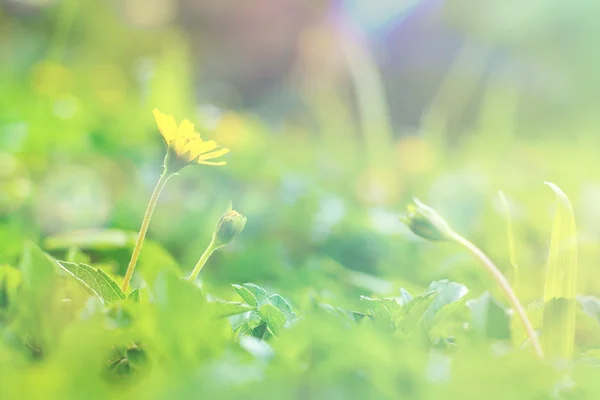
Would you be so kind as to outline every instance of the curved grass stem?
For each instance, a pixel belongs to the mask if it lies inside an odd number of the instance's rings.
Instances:
[[[129,264],[123,281],[122,288],[123,292],[126,292],[129,286],[140,253],[155,206],[162,190],[168,180],[173,175],[165,169],[159,179],[153,192],[144,215],[141,226]]]
[[[540,359],[544,359],[543,351],[537,336],[528,318],[525,310],[505,276],[502,273],[486,255],[475,245],[457,233],[452,233],[452,240],[461,245],[471,252],[474,256],[480,260],[483,265],[500,287],[506,296],[510,304],[517,314],[523,325],[536,354]]]

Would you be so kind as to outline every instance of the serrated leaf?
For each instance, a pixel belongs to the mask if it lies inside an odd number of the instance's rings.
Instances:
[[[136,288],[127,296],[128,300],[132,300],[133,302],[138,303],[140,302],[141,298],[140,292],[138,288]]]
[[[273,335],[273,336],[277,337],[283,328],[286,321],[286,315],[276,307],[271,304],[263,304],[259,309],[258,313],[262,320],[267,324],[268,328]]]
[[[402,288],[400,290],[400,297],[402,301],[402,304],[405,305],[409,303],[413,298],[413,297],[406,289]]]
[[[245,283],[241,285],[251,292],[255,298],[257,302],[257,306],[260,306],[264,304],[267,300],[269,296],[268,292],[266,290],[259,286],[251,283]]]
[[[215,319],[223,318],[245,313],[257,309],[255,308],[243,303],[237,302],[218,301],[216,302],[211,302],[207,303],[208,309],[213,315]]]
[[[463,298],[440,309],[435,315],[428,329],[428,331],[431,337],[458,337],[461,335],[466,333],[465,329],[466,327],[465,321],[469,321],[471,318],[471,312],[466,306],[466,301],[464,297]]]
[[[421,294],[414,298],[402,308],[404,312],[402,320],[398,323],[398,327],[403,333],[408,334],[422,321],[424,315],[436,297],[437,291],[428,291]]]
[[[365,296],[361,296],[361,300],[367,303],[367,307],[373,319],[373,323],[377,326],[386,330],[393,331],[398,328],[404,331],[404,323],[406,319],[409,308],[401,305],[394,298],[374,299]]]
[[[552,358],[560,358],[569,359],[573,356],[575,331],[576,305],[577,250],[576,225],[573,210],[569,199],[559,187],[551,183],[545,182],[555,193],[557,198],[556,209],[552,231],[544,296],[545,303],[542,324],[542,344],[545,354]]]
[[[120,287],[105,273],[101,269],[90,266],[86,264],[78,264],[61,261],[57,261],[57,264],[71,275],[89,291],[97,296],[102,301],[106,303],[111,303],[120,300],[127,298]]]
[[[372,318],[372,317],[360,312],[350,311],[349,313],[351,318],[353,322],[358,323],[359,323],[365,319],[366,316],[368,318],[366,319]]]
[[[243,300],[249,305],[255,308],[258,304],[257,300],[253,293],[248,289],[240,285],[234,284],[232,286],[234,289]]]
[[[268,303],[273,305],[283,312],[289,322],[296,318],[296,314],[294,313],[290,304],[283,297],[278,294],[274,294],[267,299]]]
[[[499,303],[486,291],[478,298],[467,301],[466,305],[471,310],[472,320],[471,325],[476,335],[489,339],[504,340],[509,340],[511,337],[511,325],[510,316],[505,308]]]
[[[434,299],[425,312],[423,316],[423,322],[426,327],[430,327],[432,321],[436,313],[443,307],[459,300],[468,293],[468,289],[464,285],[446,280],[431,282],[426,292],[437,292]]]
[[[381,305],[381,299],[374,299],[367,296],[360,295],[360,300],[365,303],[368,310],[373,314],[375,314],[377,310]]]

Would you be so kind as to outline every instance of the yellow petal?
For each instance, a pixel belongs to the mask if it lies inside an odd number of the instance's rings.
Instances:
[[[198,140],[193,140],[195,141],[190,142],[188,146],[191,154],[191,158],[193,159],[217,147],[217,143],[213,141],[203,142],[198,136]]]
[[[202,142],[200,147],[201,149],[200,154],[205,153],[210,151],[218,147],[218,145],[215,141],[211,140],[203,142]]]
[[[219,150],[203,154],[198,157],[199,162],[200,161],[212,159],[223,155],[228,153],[230,149],[226,148],[224,148]]]
[[[159,110],[155,108],[153,112],[158,128],[166,144],[168,145],[176,138],[178,128],[175,120],[173,116],[162,114]]]
[[[225,161],[215,162],[199,160],[196,162],[199,164],[209,165],[218,166],[224,165],[228,162]]]
[[[194,132],[194,124],[189,121],[190,120],[184,119],[179,126],[178,130],[178,134],[181,135],[187,136],[196,135],[200,136]]]

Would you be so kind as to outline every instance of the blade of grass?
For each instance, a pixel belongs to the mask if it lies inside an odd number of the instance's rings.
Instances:
[[[514,233],[510,209],[507,199],[503,192],[500,189],[499,194],[505,216],[507,232],[507,239],[509,256],[509,260],[512,268],[512,287],[516,292],[519,279],[519,270],[517,262],[516,253],[515,235]]]
[[[556,212],[553,224],[544,293],[544,309],[542,325],[542,344],[545,352],[550,358],[559,359],[569,359],[573,357],[574,345],[576,302],[577,250],[576,227],[573,210],[569,199],[559,187],[552,183],[545,182],[555,192],[557,199]]]
[[[392,156],[393,142],[394,135],[382,77],[373,57],[365,43],[359,31],[352,31],[352,40],[342,40],[341,44],[350,77],[354,86],[358,116],[370,168],[375,168],[388,165]]]

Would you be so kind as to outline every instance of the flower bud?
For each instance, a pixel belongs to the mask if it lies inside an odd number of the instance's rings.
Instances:
[[[213,241],[216,248],[223,246],[232,241],[242,232],[248,219],[248,218],[234,210],[232,210],[230,205],[229,209],[222,216],[217,224],[213,234]]]
[[[400,218],[409,228],[413,233],[422,238],[432,241],[440,241],[453,240],[454,233],[449,225],[435,210],[419,201],[417,198],[414,198],[413,203],[408,204],[406,209],[408,213]]]

